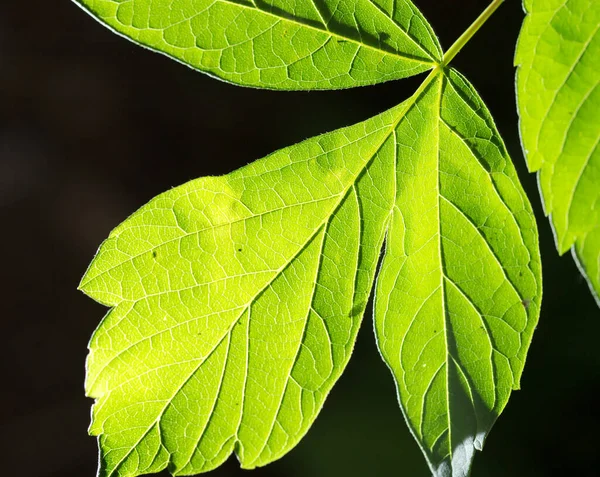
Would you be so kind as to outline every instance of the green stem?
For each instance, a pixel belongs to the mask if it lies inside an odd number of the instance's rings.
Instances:
[[[452,60],[468,42],[473,36],[489,18],[503,2],[505,0],[493,0],[492,2],[482,13],[454,43],[447,51],[444,55],[442,61],[442,66],[447,66]]]

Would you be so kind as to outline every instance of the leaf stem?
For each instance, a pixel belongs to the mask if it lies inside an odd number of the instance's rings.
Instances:
[[[442,66],[447,66],[460,51],[503,2],[505,0],[493,0],[492,2],[481,14],[453,44],[445,53],[442,60]]]

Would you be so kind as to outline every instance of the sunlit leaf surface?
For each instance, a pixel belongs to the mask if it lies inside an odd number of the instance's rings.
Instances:
[[[192,67],[227,81],[242,85],[274,89],[336,89],[377,83],[410,76],[432,68],[441,59],[441,50],[437,39],[427,21],[409,0],[78,0],[74,1],[111,29],[139,44],[167,55]]]
[[[304,141],[225,176],[198,179],[160,195],[121,224],[103,244],[82,281],[82,291],[112,308],[91,340],[86,388],[89,396],[96,398],[91,431],[101,439],[101,476],[131,476],[158,471],[168,466],[173,474],[192,474],[216,468],[234,451],[245,469],[267,464],[290,450],[308,429],[349,358],[372,284],[384,237],[386,245],[376,293],[375,322],[379,346],[396,379],[401,407],[432,468],[438,475],[466,476],[473,456],[519,380],[539,310],[540,276],[536,229],[531,210],[491,118],[473,88],[456,72],[435,70],[410,100],[365,122]]]
[[[571,249],[599,304],[600,284],[600,2],[596,0],[529,0],[524,3],[528,13],[520,34],[516,57],[517,71],[517,91],[522,142],[530,170],[537,171],[546,214],[550,216],[555,235],[557,249],[561,254]]]
[[[395,377],[399,399],[409,426],[436,476],[462,477],[469,474],[474,452],[481,449],[487,433],[507,402],[511,390],[518,388],[526,354],[539,313],[541,282],[537,230],[530,206],[487,109],[472,87],[462,76],[451,70],[447,76],[440,76],[420,95],[395,129],[396,146],[395,201],[387,234],[384,257],[376,287],[375,326],[379,348]]]

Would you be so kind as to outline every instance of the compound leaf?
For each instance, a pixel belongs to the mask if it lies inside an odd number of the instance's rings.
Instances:
[[[570,248],[600,305],[600,147],[600,86],[600,1],[589,0],[526,0],[524,5],[528,13],[519,37],[515,62],[519,67],[517,71],[517,89],[521,136],[530,171],[537,171],[546,214],[550,216],[555,235],[557,249],[562,255]]]
[[[399,400],[410,429],[420,445],[435,476],[461,477],[469,475],[474,452],[481,449],[487,433],[506,404],[512,389],[517,389],[533,331],[538,319],[541,294],[541,278],[537,231],[532,211],[489,112],[475,91],[462,76],[451,70],[435,79],[418,98],[395,130],[398,158],[395,179],[395,203],[386,239],[385,254],[377,280],[375,310],[375,330],[381,354],[395,377]]]
[[[244,469],[264,465],[289,451],[308,429],[349,358],[371,287],[382,243],[387,231],[387,245],[376,292],[375,323],[379,347],[397,381],[400,403],[411,428],[436,475],[466,476],[472,457],[518,382],[539,309],[540,277],[537,234],[531,210],[487,110],[471,86],[455,71],[436,69],[410,100],[365,122],[304,141],[225,176],[198,179],[160,195],[121,224],[103,244],[82,281],[81,290],[112,308],[91,339],[86,392],[96,399],[90,432],[100,438],[102,476],[133,476],[168,469],[177,476],[213,470],[235,451]]]
[[[242,85],[274,89],[337,89],[377,83],[410,76],[432,68],[441,59],[441,50],[436,36],[423,16],[410,0],[354,0],[350,2],[337,0],[73,0],[93,16],[113,30],[139,44],[167,55],[192,67],[229,82]]]

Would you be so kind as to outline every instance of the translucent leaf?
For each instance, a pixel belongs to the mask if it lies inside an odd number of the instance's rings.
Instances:
[[[168,466],[172,473],[186,475],[214,469],[235,451],[244,469],[264,465],[288,452],[307,431],[349,358],[368,297],[385,233],[387,245],[376,292],[375,324],[381,352],[397,379],[401,407],[431,466],[440,475],[465,476],[473,455],[517,384],[539,310],[540,278],[537,234],[531,210],[489,114],[473,89],[456,72],[433,71],[412,99],[372,119],[289,147],[228,175],[198,179],[160,195],[121,224],[102,245],[80,286],[92,298],[113,307],[91,339],[86,389],[95,400],[91,433],[100,437],[101,476],[131,476],[158,471]]]
[[[217,0],[74,0],[83,8],[111,29],[141,45],[165,54],[192,67],[232,83],[263,88],[291,90],[314,89],[336,89],[377,83],[410,76],[432,68],[442,57],[438,41],[429,24],[409,0]]]
[[[537,171],[546,214],[551,217],[558,251],[562,254],[571,249],[599,304],[600,284],[600,135],[600,2],[593,0],[529,0],[524,3],[528,13],[519,38],[515,62],[519,67],[517,73],[517,89],[521,136],[530,171]]]
[[[393,196],[394,143],[392,130],[401,106],[363,123],[318,137],[283,150],[228,175],[198,179],[160,195],[120,225],[103,244],[80,286],[92,298],[114,307],[91,340],[86,389],[89,396],[97,398],[90,432],[100,436],[102,475],[127,476],[159,471],[170,463],[173,474],[192,474],[216,468],[235,450],[244,469],[266,464],[288,451],[307,431],[349,358],[369,295]]]
[[[398,158],[395,179],[395,204],[386,238],[385,255],[377,281],[375,311],[375,328],[380,351],[395,377],[399,400],[410,429],[420,445],[435,476],[463,477],[469,474],[474,452],[481,449],[487,433],[506,404],[512,389],[517,389],[525,358],[538,317],[541,294],[541,278],[537,231],[532,211],[489,113],[473,88],[456,72],[451,71],[445,76],[439,76],[415,101],[395,130]]]

